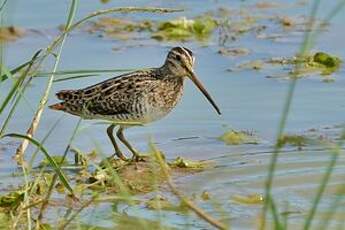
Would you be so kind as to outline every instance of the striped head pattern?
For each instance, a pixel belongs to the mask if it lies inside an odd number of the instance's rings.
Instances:
[[[193,67],[195,59],[194,55],[193,55],[192,51],[184,47],[175,47],[170,50],[168,54],[165,62],[165,66],[168,67],[171,72],[176,76],[182,77],[190,75],[191,72],[193,72]]]

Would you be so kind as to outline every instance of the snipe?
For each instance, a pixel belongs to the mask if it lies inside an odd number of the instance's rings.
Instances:
[[[75,90],[63,90],[55,94],[62,102],[49,106],[52,109],[59,110],[88,119],[99,119],[115,122],[107,128],[107,133],[114,147],[116,155],[123,160],[127,160],[117,144],[113,135],[113,132],[117,122],[139,122],[145,124],[162,118],[168,114],[176,105],[182,96],[185,76],[190,78],[216,110],[218,114],[221,114],[219,109],[206,90],[198,79],[193,70],[194,58],[192,51],[184,47],[175,47],[170,50],[167,56],[165,63],[160,67],[146,70],[141,70],[121,75],[86,88]],[[138,151],[133,148],[125,138],[123,132],[128,125],[120,125],[116,134],[119,140],[132,152],[134,160],[139,161],[139,156]]]

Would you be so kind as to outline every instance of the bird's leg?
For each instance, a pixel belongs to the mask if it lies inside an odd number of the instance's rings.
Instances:
[[[126,139],[123,133],[124,129],[123,125],[122,127],[121,125],[116,134],[120,141],[131,151],[133,155],[132,160],[137,161],[135,162],[139,161],[143,161],[143,160],[142,156],[140,156],[138,151],[134,148],[131,145]]]
[[[121,151],[115,140],[115,139],[113,135],[113,131],[115,127],[115,125],[114,124],[110,125],[107,129],[107,132],[108,136],[110,139],[114,147],[115,152],[116,153],[111,156],[117,155],[120,159],[125,161],[127,160],[123,153]]]

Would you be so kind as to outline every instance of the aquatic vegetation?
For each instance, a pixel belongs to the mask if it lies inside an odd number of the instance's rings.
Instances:
[[[226,16],[216,20],[218,21],[219,33],[219,37],[218,39],[221,46],[225,46],[229,43],[231,43],[237,40],[242,36],[252,31],[256,33],[260,32],[260,31],[265,29],[266,28],[257,24],[258,20],[259,20],[258,16],[253,15],[244,13],[245,12],[240,12],[241,17],[237,17],[233,18],[230,16]]]
[[[176,159],[171,162],[168,162],[168,165],[172,168],[190,169],[203,170],[201,169],[209,168],[210,166],[210,162],[203,161],[199,161],[189,160],[181,157],[177,157]]]
[[[72,163],[69,163],[67,159],[62,156],[58,156],[59,155],[55,156],[51,156],[51,158],[61,166],[69,165]],[[46,159],[44,159],[39,163],[39,167],[43,167],[48,166],[50,165],[50,161],[49,160],[45,158]]]
[[[158,195],[145,202],[145,206],[149,209],[158,210],[173,211],[180,212],[184,212],[188,211],[188,209],[181,201],[181,203],[177,205],[171,202],[166,198],[160,195]]]
[[[312,74],[320,74],[323,78],[327,80],[328,76],[339,70],[340,66],[341,68],[342,61],[339,57],[333,56],[324,52],[317,52],[315,53],[302,56],[284,57],[275,57],[268,59],[263,59],[255,60],[243,63],[237,66],[237,70],[245,69],[262,70],[268,70],[274,68],[278,65],[284,67],[284,71],[287,66],[289,70],[286,75],[278,76],[274,77],[299,77],[308,76]]]
[[[256,194],[242,195],[234,195],[230,198],[234,201],[243,204],[248,204],[253,205],[258,204],[262,204],[264,200],[264,198],[261,194],[257,194],[255,193]]]
[[[339,69],[340,66],[342,61],[341,60],[340,58],[333,56],[323,52],[318,52],[313,55],[313,59],[312,59],[314,63],[318,63],[320,66],[320,68],[324,68],[321,73],[324,75],[327,75],[332,73]]]
[[[18,39],[23,37],[26,33],[25,29],[18,27],[12,26],[8,26],[10,27],[0,27],[0,41],[4,42],[8,41],[12,42],[17,40]]]
[[[211,197],[209,192],[207,191],[203,191],[201,195],[201,199],[205,201],[209,200],[210,198]]]
[[[7,194],[0,196],[0,207],[2,208],[6,208],[11,210],[15,210],[20,204],[24,199],[24,191],[18,190],[20,191],[16,191],[10,192]]]
[[[230,145],[250,144],[257,144],[259,143],[259,139],[251,133],[250,133],[246,131],[241,131],[229,130],[231,131],[227,131],[217,139],[220,140],[224,142],[225,144]]]
[[[249,54],[250,52],[250,50],[246,48],[242,47],[228,48],[226,48],[223,47],[219,49],[218,53],[225,56],[245,56]]]
[[[3,211],[1,207],[0,210],[0,229],[4,229],[8,228],[10,221],[10,217],[4,210]]]
[[[150,20],[136,21],[125,20],[120,18],[104,17],[92,23],[87,29],[88,32],[93,33],[100,32],[104,36],[112,38],[122,39],[126,40],[138,36],[138,32],[145,32],[150,34],[151,38],[161,41],[162,40],[166,40],[185,41],[193,39],[200,40],[204,40],[208,38],[217,26],[216,20],[209,16],[204,16],[202,15],[194,19],[180,18],[167,21],[154,21]]]
[[[112,174],[116,171],[124,186],[129,188],[129,190],[132,194],[145,193],[153,191],[161,184],[165,182],[166,178],[162,173],[156,158],[150,152],[144,155],[145,161],[141,161],[134,163],[128,162],[118,159],[107,159],[103,160],[97,165],[100,167],[91,173],[85,172],[80,176],[78,180],[86,182],[85,186],[95,190],[110,190],[117,193],[120,189],[118,184],[113,184]],[[177,157],[175,160],[166,162],[166,163],[170,168],[170,172],[172,175],[183,172],[185,173],[203,170],[210,167],[210,162],[202,161],[194,161],[185,159],[181,157]],[[165,160],[165,155],[159,150],[160,157]]]
[[[259,1],[261,2],[257,2],[254,6],[259,9],[266,9],[275,8],[283,6],[283,4],[269,1]]]
[[[297,23],[290,17],[285,16],[283,17],[279,17],[279,22],[285,27],[291,27],[295,25]]]
[[[264,62],[261,60],[254,60],[249,62],[248,62],[238,65],[238,68],[243,69],[248,69],[259,70],[263,68],[264,66]]]
[[[179,40],[184,41],[192,39],[201,40],[207,39],[211,34],[217,26],[217,22],[212,18],[208,16],[201,16],[194,19],[188,19],[184,17],[182,18],[169,21],[161,22],[158,26],[157,31],[152,34],[152,38],[159,40]]]
[[[149,20],[137,21],[132,21],[119,18],[109,17],[103,17],[92,23],[91,24],[87,29],[88,32],[93,33],[100,32],[105,36],[112,38],[114,38],[126,40],[133,36],[134,36],[133,32],[141,32],[145,31],[152,32],[153,30],[153,22]]]
[[[340,58],[331,55],[324,52],[317,52],[317,53],[294,58],[290,60],[291,63],[295,65],[302,65],[302,68],[298,68],[298,70],[296,71],[292,71],[289,73],[293,76],[303,76],[303,75],[316,72],[321,74],[322,75],[329,75],[337,71],[340,67],[342,62]]]
[[[286,134],[282,136],[281,136],[278,141],[277,144],[279,147],[284,147],[282,146],[289,145],[296,146],[300,149],[304,146],[306,146],[308,142],[308,140],[305,136],[301,135],[290,135]]]

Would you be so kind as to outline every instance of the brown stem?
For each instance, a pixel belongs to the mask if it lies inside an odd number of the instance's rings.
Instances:
[[[153,147],[154,152],[155,156],[159,163],[161,168],[164,175],[167,179],[167,183],[173,194],[177,196],[184,204],[186,204],[189,209],[190,209],[201,218],[213,226],[219,229],[228,229],[228,227],[227,226],[208,214],[202,209],[200,208],[194,203],[186,197],[183,193],[178,190],[172,181],[166,164],[162,158],[161,154]]]

